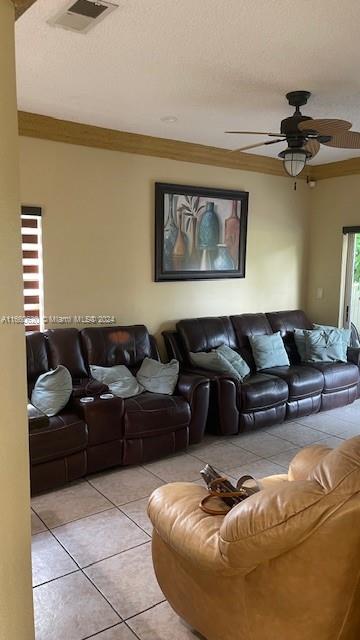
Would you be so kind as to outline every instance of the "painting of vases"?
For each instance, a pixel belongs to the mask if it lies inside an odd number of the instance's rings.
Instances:
[[[245,276],[245,264],[248,202],[248,192],[155,183],[156,239],[155,280],[189,280],[217,278],[241,278]]]

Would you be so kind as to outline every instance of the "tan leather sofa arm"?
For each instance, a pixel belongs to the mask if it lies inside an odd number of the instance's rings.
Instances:
[[[219,548],[219,530],[225,516],[210,516],[204,513],[199,507],[200,500],[207,494],[206,488],[190,483],[171,483],[163,486],[154,491],[150,498],[148,508],[148,515],[155,529],[163,541],[178,554],[201,569],[224,572],[232,571],[227,562],[223,560]],[[219,508],[223,506],[223,502],[219,500]]]
[[[309,474],[317,465],[331,450],[331,448],[321,445],[313,445],[303,449],[297,453],[289,465],[288,478],[290,481],[299,480],[305,480]]]

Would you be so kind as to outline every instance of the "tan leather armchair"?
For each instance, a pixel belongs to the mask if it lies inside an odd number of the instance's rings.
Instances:
[[[191,483],[168,484],[156,490],[149,500],[149,515],[153,524],[153,561],[158,581],[171,606],[190,626],[209,640],[360,640],[360,436],[346,441],[334,450],[321,446],[308,447],[297,454],[290,465],[287,475],[263,479],[263,490],[244,501],[224,516],[208,516],[197,506],[207,490]]]

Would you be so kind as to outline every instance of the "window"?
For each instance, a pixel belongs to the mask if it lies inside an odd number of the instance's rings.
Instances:
[[[41,208],[37,207],[21,206],[22,257],[24,304],[25,327],[27,332],[32,331],[39,331],[44,329],[43,284],[42,253],[42,243]]]

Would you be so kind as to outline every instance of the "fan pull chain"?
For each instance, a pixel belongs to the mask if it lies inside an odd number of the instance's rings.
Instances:
[[[297,189],[297,184],[295,180],[294,185],[294,191],[298,190]]]

